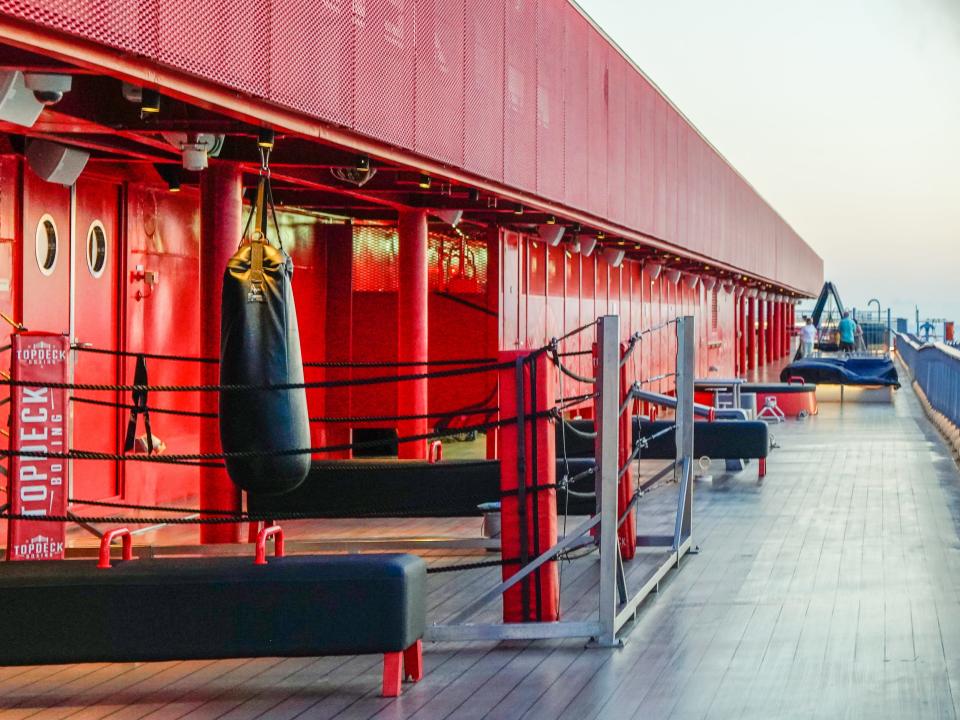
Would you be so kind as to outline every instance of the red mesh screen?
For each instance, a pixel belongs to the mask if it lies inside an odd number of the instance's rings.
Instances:
[[[258,97],[422,155],[613,220],[751,270],[815,290],[822,278],[822,262],[665,102],[565,0],[217,0],[0,0],[0,12],[175,68],[242,94]],[[779,254],[762,238],[781,237]],[[632,193],[619,195],[625,182]]]
[[[678,188],[678,146],[676,113],[666,112],[665,116],[666,120],[665,173],[664,177],[665,185],[666,218],[665,237],[677,238],[678,214],[677,192]]]
[[[258,2],[252,3],[241,0],[192,0],[188,2],[167,2],[147,3],[155,8],[157,15],[157,60],[256,96],[268,97],[270,87],[270,3]]]
[[[626,62],[612,47],[608,52],[608,76],[609,80],[608,113],[607,172],[607,213],[611,220],[622,224],[625,218],[625,187],[626,115],[626,97],[623,91],[626,73]]]
[[[355,46],[355,29],[353,4],[347,0],[333,0],[307,5],[301,0],[272,0],[271,35],[271,70],[270,85],[271,97],[279,103],[344,126],[354,126],[354,84],[353,61]]]
[[[588,51],[588,104],[587,153],[587,166],[588,198],[590,207],[605,215],[607,202],[607,108],[608,100],[607,47],[605,42],[596,32],[591,32],[589,36]]]
[[[398,292],[398,255],[399,243],[397,231],[393,228],[356,226],[353,233],[353,292]]]
[[[540,0],[536,28],[537,68],[537,190],[541,195],[558,200],[564,199],[564,64],[554,59],[563,56],[564,38],[564,18],[557,5],[565,0]]]
[[[155,30],[156,12],[155,2],[140,3],[135,0],[115,0],[111,2],[104,0],[3,0],[0,4],[0,11],[6,14],[101,43],[105,45],[151,57],[155,56],[157,51]]]
[[[415,39],[416,35],[415,8],[414,3],[401,0],[381,0],[376,2],[352,2],[356,10],[355,87],[356,127],[371,136],[405,148],[414,148]]]
[[[504,8],[502,3],[485,0],[466,0],[465,72],[464,163],[466,168],[496,180],[503,179],[503,132],[504,110],[503,72],[504,58]]]
[[[463,164],[464,90],[464,0],[417,0],[415,147],[416,151],[458,166]]]
[[[505,66],[503,150],[504,154],[504,180],[522,190],[536,191],[536,119],[537,115],[536,10],[536,2],[529,0],[511,0],[506,7],[505,30]]]
[[[565,70],[564,74],[565,96],[565,111],[564,136],[565,191],[568,201],[577,206],[584,207],[588,205],[587,153],[589,104],[588,97],[588,63],[587,40],[593,31],[578,13],[567,14],[565,25],[564,46]]]
[[[624,151],[625,164],[624,169],[624,200],[625,208],[624,221],[626,225],[636,227],[649,214],[645,211],[644,204],[648,198],[643,193],[643,177],[642,158],[644,150],[640,129],[635,127],[634,131],[625,132]],[[628,126],[631,119],[641,117],[642,105],[639,83],[628,73],[625,84],[625,110]]]

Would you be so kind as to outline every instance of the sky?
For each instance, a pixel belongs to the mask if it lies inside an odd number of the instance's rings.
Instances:
[[[835,282],[845,305],[863,308],[875,297],[896,316],[913,318],[916,304],[922,317],[960,320],[960,0],[578,0],[580,4],[824,260],[825,278]]]

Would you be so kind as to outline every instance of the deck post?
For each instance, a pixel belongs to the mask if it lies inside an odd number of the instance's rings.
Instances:
[[[600,564],[598,620],[601,630],[595,641],[598,646],[609,647],[618,645],[615,622],[617,613],[617,568],[619,557],[617,526],[620,385],[619,316],[606,314],[600,318],[597,331],[596,386],[598,392],[596,424],[596,489],[597,511],[600,516]]]
[[[683,458],[693,458],[694,418],[693,406],[694,402],[695,347],[695,329],[693,316],[683,316],[678,319],[677,330],[678,343],[676,389],[677,396],[676,417],[676,464],[674,470],[675,479],[679,482]]]

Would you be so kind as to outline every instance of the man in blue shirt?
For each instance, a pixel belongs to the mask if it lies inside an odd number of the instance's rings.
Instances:
[[[839,323],[838,328],[840,339],[839,347],[842,352],[853,352],[854,346],[857,324],[850,316],[850,312],[844,312],[843,316]]]

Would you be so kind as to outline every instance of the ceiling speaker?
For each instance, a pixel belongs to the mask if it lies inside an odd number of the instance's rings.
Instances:
[[[557,247],[560,243],[565,231],[565,226],[554,223],[552,224],[538,224],[537,231],[539,238],[551,247]]]
[[[72,186],[83,170],[89,158],[89,153],[60,144],[42,140],[32,140],[28,145],[26,151],[26,159],[32,171],[45,181],[66,186]]]
[[[609,248],[605,248],[603,251],[604,258],[611,267],[616,268],[620,266],[625,256],[625,251],[621,249]]]
[[[578,237],[580,251],[583,256],[588,257],[592,254],[597,244],[597,239],[595,235],[585,233],[581,233]]]
[[[454,227],[458,225],[463,215],[463,209],[447,209],[441,208],[432,210],[431,213],[441,220]]]
[[[33,92],[26,87],[23,74],[18,71],[5,71],[0,73],[0,119],[26,127],[31,127],[36,121],[44,107],[36,98]]]

